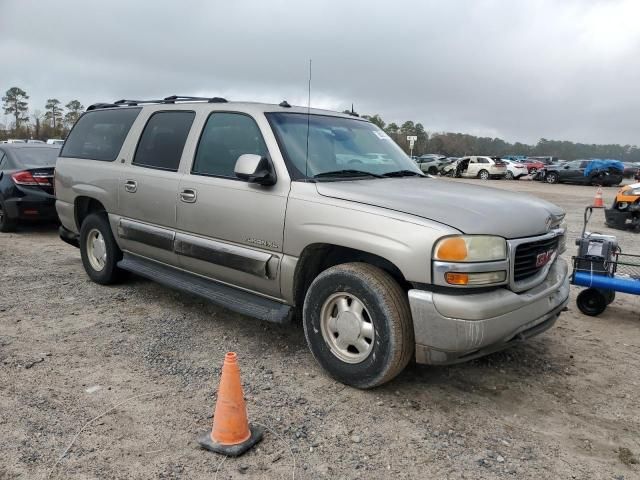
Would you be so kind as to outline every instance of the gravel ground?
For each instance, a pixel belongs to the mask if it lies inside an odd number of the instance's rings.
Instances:
[[[0,235],[0,479],[141,479],[316,478],[585,479],[640,479],[640,410],[638,369],[640,365],[640,297],[621,294],[599,318],[584,317],[575,306],[576,288],[572,291],[572,303],[553,329],[519,347],[454,367],[411,366],[393,382],[372,391],[358,391],[333,382],[313,361],[299,327],[280,327],[236,315],[201,300],[135,277],[120,286],[104,287],[90,282],[83,271],[78,250],[59,241],[54,228],[27,227],[14,234]],[[196,434],[209,428],[223,354],[230,350],[238,352],[251,421],[269,428],[262,443],[243,457],[226,459],[196,447]],[[534,193],[567,208],[570,233],[568,257],[574,252],[573,239],[580,233],[583,208],[593,198],[594,188],[515,181],[490,181],[492,187]],[[614,231],[625,249],[640,254],[638,235]],[[593,228],[604,232],[602,212],[594,213]],[[605,203],[611,203],[616,189],[605,189]],[[56,462],[74,439],[64,458]]]

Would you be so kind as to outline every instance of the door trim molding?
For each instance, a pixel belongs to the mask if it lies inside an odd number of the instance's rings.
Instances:
[[[271,254],[237,246],[222,242],[202,238],[178,232],[175,235],[174,250],[177,254],[206,261],[218,265],[247,273],[262,278],[274,279],[277,275],[277,262],[270,261],[278,258]]]
[[[151,246],[165,250],[172,251],[174,250],[175,231],[125,219],[120,219],[118,223],[118,236],[124,239],[142,243]]]

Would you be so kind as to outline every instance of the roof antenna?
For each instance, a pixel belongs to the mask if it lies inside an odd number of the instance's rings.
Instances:
[[[305,171],[305,177],[309,176],[308,175],[308,170],[309,148],[309,141],[310,119],[310,113],[311,91],[311,85],[312,65],[312,61],[313,60],[309,59],[309,64],[308,87],[308,95],[307,118],[307,125],[306,148]]]

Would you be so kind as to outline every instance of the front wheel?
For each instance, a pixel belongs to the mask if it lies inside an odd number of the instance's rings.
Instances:
[[[545,181],[550,184],[554,184],[558,183],[559,179],[559,178],[558,174],[553,172],[548,172],[545,177]]]
[[[482,180],[488,180],[490,177],[490,175],[488,171],[486,170],[481,170],[478,175],[478,177]]]
[[[94,282],[105,285],[115,283],[122,279],[124,272],[116,265],[122,258],[122,253],[115,241],[106,215],[94,213],[87,216],[82,223],[80,231],[80,247],[82,262],[85,270],[87,274]]]
[[[403,370],[413,355],[414,349],[414,340],[412,320],[407,294],[389,274],[379,268],[363,263],[348,263],[331,267],[323,272],[313,281],[306,295],[303,310],[303,321],[306,340],[315,360],[333,377],[345,384],[364,389],[376,387],[391,380]]]

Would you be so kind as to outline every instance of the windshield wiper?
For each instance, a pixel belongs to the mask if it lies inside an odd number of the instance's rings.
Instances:
[[[365,171],[353,169],[343,169],[334,171],[324,172],[314,175],[313,179],[314,178],[323,178],[334,177],[338,178],[349,177],[355,177],[368,176],[378,178],[383,178],[382,175],[377,174]]]
[[[425,177],[425,175],[419,173],[412,170],[399,170],[397,171],[393,171],[385,173],[381,176],[386,177],[395,177],[416,176]]]

